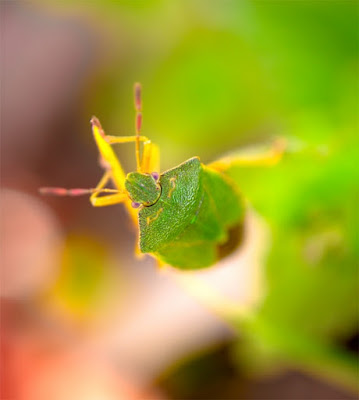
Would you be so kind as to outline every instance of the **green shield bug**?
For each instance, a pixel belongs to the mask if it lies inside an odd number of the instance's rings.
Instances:
[[[194,157],[171,169],[160,173],[159,164],[159,148],[146,137],[141,135],[142,116],[141,87],[137,82],[134,87],[136,116],[136,134],[132,136],[109,136],[105,134],[98,119],[94,116],[91,120],[93,135],[100,154],[100,163],[104,170],[104,174],[97,186],[91,189],[41,188],[40,192],[47,194],[76,196],[90,193],[90,200],[93,206],[98,207],[121,203],[125,205],[133,222],[139,231],[138,253],[147,253],[155,257],[160,264],[167,264],[180,269],[198,269],[210,266],[236,248],[240,243],[240,231],[243,224],[245,209],[243,198],[234,182],[227,176],[226,172],[232,165],[272,165],[280,161],[285,145],[283,140],[276,141],[268,151],[256,154],[236,154],[222,158],[208,165],[202,164],[198,157]],[[126,175],[111,146],[114,144],[134,142],[137,170]],[[114,189],[105,187],[111,181]],[[141,155],[141,142],[143,146]]]

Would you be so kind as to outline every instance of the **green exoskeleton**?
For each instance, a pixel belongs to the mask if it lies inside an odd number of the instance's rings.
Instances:
[[[140,253],[148,253],[157,259],[160,264],[168,264],[179,269],[197,269],[210,266],[233,250],[240,243],[240,231],[244,220],[245,210],[243,198],[236,185],[226,174],[226,170],[233,165],[272,165],[279,161],[284,149],[283,140],[276,141],[270,150],[261,154],[228,156],[208,165],[202,164],[198,157],[194,157],[171,169],[160,173],[159,164],[159,148],[146,137],[141,135],[142,115],[141,88],[138,82],[135,86],[136,131],[135,136],[109,136],[105,134],[97,118],[93,117],[91,121],[94,138],[100,153],[100,163],[104,170],[104,174],[95,189],[79,189],[45,188],[41,189],[42,193],[49,193],[57,195],[81,195],[89,192],[92,205],[98,207],[121,203],[125,205],[134,223],[139,231],[138,249]],[[114,144],[135,142],[137,171],[125,174],[123,169],[111,146]],[[110,181],[115,189],[105,188]],[[140,143],[143,143],[142,156],[140,150]]]

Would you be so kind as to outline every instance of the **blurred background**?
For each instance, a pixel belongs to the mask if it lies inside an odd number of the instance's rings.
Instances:
[[[1,1],[1,399],[17,399],[356,399],[358,392],[358,185],[359,177],[358,108],[358,3],[354,1],[228,1],[180,0],[48,2],[40,1]],[[143,83],[143,132],[161,147],[161,171],[166,170],[195,155],[206,163],[241,147],[270,141],[276,136],[287,138],[290,146],[281,163],[273,168],[231,168],[230,173],[249,204],[243,247],[217,265],[195,274],[181,274],[169,268],[159,270],[152,258],[136,259],[134,252],[136,234],[122,205],[94,209],[86,197],[70,198],[41,197],[37,191],[40,186],[94,187],[102,175],[88,120],[95,114],[109,135],[129,135],[134,133],[133,82]],[[135,169],[134,145],[116,146],[116,151],[127,172]]]

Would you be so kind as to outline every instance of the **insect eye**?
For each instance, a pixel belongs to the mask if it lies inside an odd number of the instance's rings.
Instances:
[[[141,204],[137,202],[132,202],[131,205],[133,208],[138,208]]]
[[[158,181],[159,177],[159,174],[156,172],[152,172],[151,175],[154,179],[156,181]]]

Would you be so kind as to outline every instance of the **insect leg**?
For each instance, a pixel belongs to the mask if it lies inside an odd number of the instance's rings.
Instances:
[[[115,194],[111,194],[103,196],[98,195],[102,192],[101,189],[103,189],[110,179],[111,175],[110,171],[106,171],[98,184],[95,189],[94,193],[90,196],[90,200],[91,204],[95,207],[99,207],[111,205],[120,203],[128,200],[128,196],[124,193],[120,192]]]
[[[150,173],[155,171],[159,173],[159,160],[160,158],[159,147],[146,137],[144,136],[140,136],[139,139],[143,144],[143,152],[141,162],[141,171],[146,173]],[[120,144],[125,143],[136,142],[137,138],[136,136],[112,136],[106,135],[105,138],[106,142],[110,144]]]
[[[94,138],[98,148],[100,155],[100,162],[103,168],[111,172],[110,176],[113,182],[117,188],[121,192],[125,192],[124,181],[125,183],[125,174],[119,161],[110,145],[106,140],[106,137],[99,121],[96,117],[92,117],[91,121]]]
[[[115,194],[111,194],[103,196],[99,196],[103,187],[111,180],[115,182],[113,175],[111,170],[107,170],[101,179],[96,188],[99,192],[94,192],[90,198],[91,204],[96,207],[100,207],[122,203],[124,204],[135,226],[139,225],[138,224],[137,211],[132,207],[131,202],[128,196],[126,191],[119,191]]]
[[[104,137],[107,143],[112,144],[127,143],[134,142],[138,139],[137,138],[136,136],[117,136],[105,135],[105,137]],[[149,139],[145,136],[140,136],[139,139],[140,141],[145,142],[149,141]]]
[[[270,148],[252,148],[247,150],[242,150],[231,154],[209,164],[208,166],[218,171],[224,172],[232,167],[272,166],[278,163],[281,159],[283,155],[286,148],[286,139],[281,138],[274,141]]]
[[[95,206],[102,206],[124,202],[127,210],[133,222],[137,227],[138,223],[137,212],[131,205],[131,202],[127,195],[123,195],[127,192],[124,185],[125,179],[125,173],[110,144],[107,140],[107,137],[104,132],[99,121],[95,116],[91,120],[93,134],[100,153],[100,161],[102,166],[106,171],[98,186],[100,185],[104,185],[110,180],[111,180],[120,193],[109,196],[94,197],[93,200]]]
[[[142,158],[141,163],[141,168],[142,172],[149,173],[156,172],[160,173],[160,152],[159,147],[155,144],[149,140],[144,143]]]

